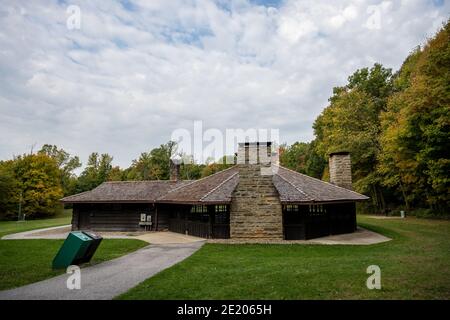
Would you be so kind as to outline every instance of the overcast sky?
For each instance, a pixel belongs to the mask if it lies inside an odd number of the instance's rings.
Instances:
[[[199,1],[143,0],[114,2],[113,1],[2,1],[0,11],[0,160],[41,147],[43,143],[55,144],[86,161],[88,154],[94,151],[114,155],[114,164],[125,168],[141,153],[168,141],[174,129],[185,128],[192,131],[194,120],[202,120],[204,128],[253,128],[280,129],[280,142],[308,141],[313,138],[312,122],[326,106],[333,87],[345,84],[347,77],[358,68],[370,66],[377,61],[396,70],[411,50],[434,34],[448,17],[450,10],[449,1],[439,0],[366,1],[360,0],[331,1],[327,0],[273,1]],[[70,5],[76,5],[80,10],[79,30],[76,17]]]

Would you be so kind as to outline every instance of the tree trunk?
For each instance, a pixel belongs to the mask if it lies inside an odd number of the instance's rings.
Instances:
[[[406,194],[405,189],[401,181],[401,178],[400,180],[400,186],[403,198],[405,203],[406,209],[408,211],[410,211],[410,206],[408,201],[407,198]]]
[[[380,210],[385,214],[387,214],[385,202],[385,200],[381,189],[377,184],[376,189],[378,192],[380,206]]]

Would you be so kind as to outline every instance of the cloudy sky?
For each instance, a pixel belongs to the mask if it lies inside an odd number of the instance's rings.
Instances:
[[[55,144],[80,157],[85,162],[90,151],[107,152],[114,156],[114,164],[126,167],[141,153],[169,140],[173,131],[180,128],[192,129],[194,120],[202,120],[204,129],[249,128],[279,129],[281,142],[308,141],[313,137],[312,122],[326,105],[333,87],[344,84],[348,75],[358,68],[370,66],[376,61],[396,70],[410,51],[435,33],[450,14],[449,1],[441,0],[346,0],[340,1],[318,0],[278,1],[274,0],[196,1],[159,0],[99,1],[1,1],[0,14],[0,160],[38,148],[44,143]]]

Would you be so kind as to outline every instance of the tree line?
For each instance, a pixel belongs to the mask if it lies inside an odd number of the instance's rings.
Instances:
[[[39,151],[17,156],[10,160],[0,161],[0,219],[22,219],[23,215],[32,219],[52,216],[59,213],[63,208],[59,201],[62,197],[90,190],[107,181],[146,180],[168,180],[170,175],[170,159],[176,151],[176,143],[171,141],[147,152],[143,152],[137,159],[133,160],[131,166],[125,169],[112,165],[113,157],[107,153],[101,154],[94,152],[89,155],[87,163],[81,174],[76,175],[75,171],[83,165],[78,156],[73,156],[64,150],[54,145],[43,145]],[[180,166],[180,178],[186,180],[192,180],[201,178],[222,170],[231,165],[213,162],[211,158],[206,164],[196,164],[190,156],[180,155],[186,158]]]
[[[311,143],[297,142],[290,146],[285,145],[281,146],[280,159],[281,163],[295,170],[326,180],[328,176],[327,158],[329,153],[337,151],[351,151],[354,188],[359,192],[369,195],[372,201],[363,210],[374,212],[386,212],[393,209],[411,210],[423,208],[435,214],[448,214],[450,199],[450,154],[450,24],[448,21],[443,27],[423,48],[418,47],[407,57],[398,71],[394,73],[380,64],[376,64],[371,68],[359,69],[350,76],[346,85],[334,88],[329,104],[317,118],[313,126],[315,137]]]
[[[329,104],[317,118],[313,125],[315,138],[310,142],[297,142],[291,145],[280,145],[280,163],[288,168],[328,181],[329,175],[327,162],[329,153],[339,151],[350,151],[352,159],[354,189],[371,197],[371,202],[363,206],[363,211],[381,213],[398,208],[409,210],[424,208],[436,214],[448,212],[450,200],[450,129],[450,22],[445,25],[423,48],[418,47],[408,56],[398,71],[394,73],[380,64],[354,71],[344,86],[334,88]],[[90,190],[106,181],[170,179],[170,159],[176,149],[175,142],[169,142],[147,152],[143,152],[127,169],[112,165],[113,157],[108,154],[92,153],[80,175],[73,173],[82,166],[79,158],[53,145],[44,145],[38,152],[17,156],[10,160],[0,161],[0,219],[17,219],[20,212],[30,218],[53,216],[62,209],[58,200],[64,196]],[[180,172],[182,179],[193,180],[218,172],[232,165],[222,161],[197,164],[192,161],[183,161]],[[186,160],[192,160],[192,156],[180,155]]]

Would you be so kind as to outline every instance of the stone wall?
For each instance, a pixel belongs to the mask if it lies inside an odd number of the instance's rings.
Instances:
[[[336,185],[347,189],[352,190],[351,162],[350,154],[347,152],[343,152],[339,153],[334,153],[330,154],[329,162],[329,166],[330,182]]]
[[[230,237],[236,239],[283,239],[282,214],[282,207],[280,202],[278,193],[273,184],[271,175],[261,175],[261,168],[270,168],[270,164],[246,164],[241,162],[238,166],[239,170],[239,183],[232,196],[232,200],[230,210]]]

